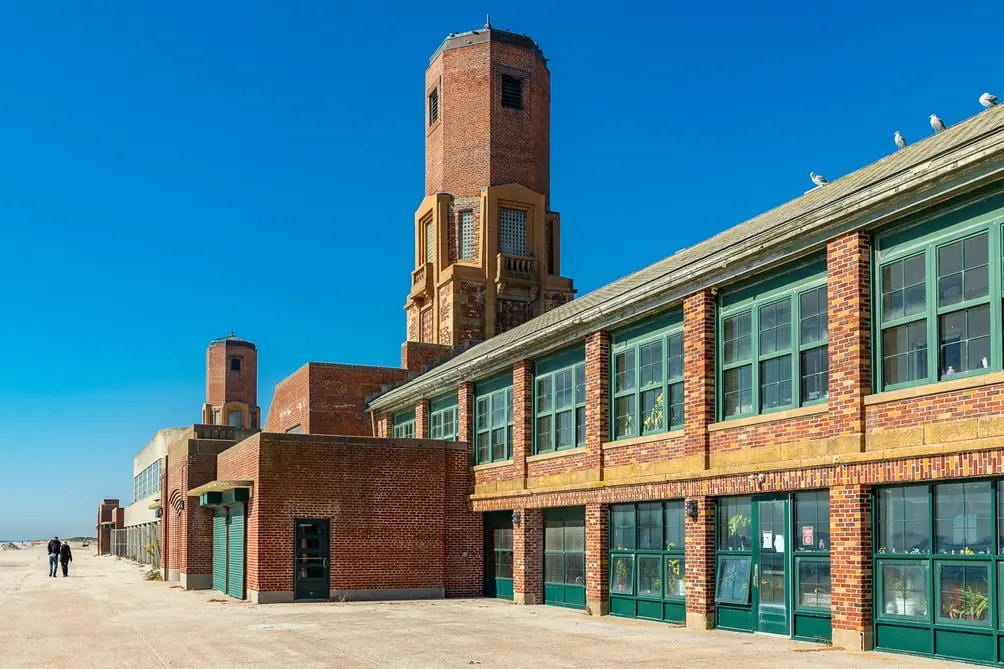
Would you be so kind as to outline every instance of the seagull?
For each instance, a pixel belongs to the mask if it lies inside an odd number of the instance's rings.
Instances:
[[[810,172],[810,177],[813,182],[818,186],[822,186],[827,185],[830,183],[827,179],[820,175],[815,174],[814,172]]]
[[[895,131],[894,140],[899,149],[904,149],[907,145],[907,143],[899,131]]]
[[[935,114],[930,114],[930,123],[932,127],[937,132],[943,131],[947,129],[947,126],[942,119],[941,119]]]
[[[980,96],[979,101],[984,108],[989,109],[997,105],[1000,101],[998,97],[987,92]]]

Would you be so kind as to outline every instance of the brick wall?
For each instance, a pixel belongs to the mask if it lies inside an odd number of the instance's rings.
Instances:
[[[685,456],[687,442],[683,434],[666,434],[664,438],[626,446],[619,446],[603,451],[603,467],[614,467],[666,460]]]
[[[401,357],[401,367],[409,371],[418,372],[423,366],[432,367],[451,351],[451,346],[443,344],[432,344],[409,341],[402,344]]]
[[[253,346],[222,343],[212,343],[206,351],[206,403],[218,405],[228,401],[241,402],[253,407],[257,405],[257,351]],[[231,370],[230,361],[233,357],[241,360],[239,371]]]
[[[871,647],[872,601],[873,591],[871,517],[871,490],[868,486],[850,484],[836,486],[830,489],[831,577],[832,598],[831,605],[834,642],[851,647],[867,649]],[[848,631],[853,639],[849,642],[844,640]]]
[[[609,554],[608,550],[609,540],[609,506],[604,504],[587,504],[585,510],[586,554],[586,599],[588,611],[594,615],[605,615],[608,611],[609,588],[608,569]]]
[[[696,518],[685,517],[685,535],[686,607],[688,626],[708,628],[714,626],[715,541],[715,499],[707,496],[689,496],[687,502],[692,500],[697,503],[698,513]]]
[[[428,439],[430,426],[429,424],[430,404],[429,400],[422,399],[415,405],[415,437],[419,439]]]
[[[827,412],[808,416],[799,416],[787,419],[711,432],[709,436],[709,453],[719,453],[739,449],[752,449],[794,442],[821,439],[826,439],[830,434],[830,422]]]
[[[715,297],[707,290],[690,296],[684,300],[684,409],[685,451],[688,455],[708,457],[709,452],[709,440],[708,425],[714,421],[714,325]]]
[[[601,467],[604,456],[601,446],[609,437],[609,392],[610,384],[609,375],[610,353],[608,333],[600,331],[589,334],[586,339],[585,351],[586,393],[586,437],[587,461],[590,467]]]
[[[870,236],[864,232],[854,232],[838,238],[827,246],[829,346],[829,418],[833,436],[860,434],[865,431],[863,397],[871,391],[870,329]]]
[[[276,385],[274,394],[264,428],[268,432],[285,432],[289,429],[299,424],[304,433],[310,433],[309,390],[309,365],[305,365]]]
[[[959,390],[895,401],[866,407],[866,425],[869,433],[892,429],[922,426],[935,423],[942,423],[1004,415],[1004,383],[982,387]]]
[[[521,477],[526,476],[527,457],[533,454],[533,424],[534,418],[533,401],[534,368],[532,360],[523,360],[513,366],[513,440],[512,451],[514,468],[516,475]]]
[[[544,534],[542,509],[538,508],[523,508],[521,512],[521,523],[513,527],[513,579],[514,601],[519,604],[535,605],[543,603],[543,548]]]

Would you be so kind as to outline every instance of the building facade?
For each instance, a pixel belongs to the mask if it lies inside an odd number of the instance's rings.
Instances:
[[[230,336],[212,340],[206,352],[206,400],[203,408],[202,422],[206,424],[221,425],[254,430],[260,429],[260,410],[257,404],[257,347],[251,342],[238,338],[231,332]]]

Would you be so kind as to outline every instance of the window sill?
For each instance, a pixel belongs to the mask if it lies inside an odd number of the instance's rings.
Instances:
[[[986,374],[950,380],[945,380],[923,385],[896,390],[882,392],[869,395],[864,398],[864,404],[868,406],[901,400],[981,387],[995,384],[1004,383],[1004,372],[994,372]]]
[[[513,459],[508,460],[477,465],[476,464],[473,468],[474,471],[479,471],[503,467],[510,466],[513,464]]]
[[[708,432],[715,432],[734,428],[779,421],[800,417],[823,414],[828,412],[828,401],[818,404],[792,409],[743,418],[721,421],[708,426]]]
[[[684,429],[678,429],[671,431],[631,438],[605,442],[601,446],[602,450],[606,450],[623,447],[647,444],[662,441],[673,440],[684,437]]]
[[[547,460],[567,456],[583,454],[587,451],[585,446],[579,447],[538,454],[526,457],[526,462],[533,462]]]

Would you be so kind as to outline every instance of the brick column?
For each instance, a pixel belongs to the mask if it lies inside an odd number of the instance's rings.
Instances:
[[[605,615],[609,613],[608,545],[609,537],[608,525],[609,513],[609,506],[605,504],[587,504],[585,513],[586,553],[586,601],[587,611],[593,615]]]
[[[517,477],[527,477],[526,458],[533,454],[533,396],[534,368],[532,360],[522,360],[513,367],[513,439],[512,452],[514,469]]]
[[[587,468],[592,469],[602,467],[602,443],[609,439],[609,389],[610,385],[609,374],[610,356],[609,333],[598,331],[589,334],[586,338],[585,366],[586,376],[586,434]],[[604,554],[604,565],[607,558]]]
[[[702,460],[704,469],[708,467],[709,451],[709,438],[708,425],[715,421],[714,332],[715,299],[710,290],[705,290],[687,297],[684,302],[684,376],[685,452],[688,457]]]
[[[689,628],[708,629],[714,627],[715,559],[715,499],[711,497],[696,497],[686,499],[685,505],[692,499],[697,501],[699,515],[695,518],[685,517],[686,603],[686,623]]]
[[[873,592],[871,516],[871,492],[869,486],[855,485],[836,485],[830,489],[831,572],[832,601],[832,639],[834,645],[851,650],[870,650],[872,646],[872,614]]]
[[[392,428],[393,424],[393,416],[389,413],[381,413],[377,419],[377,437],[388,438],[392,436],[393,432]]]
[[[520,509],[521,521],[518,526],[514,524],[513,576],[514,602],[518,604],[534,605],[543,603],[543,549],[544,535],[542,510],[537,507],[527,509]]]
[[[471,445],[473,450],[474,442],[474,402],[475,388],[473,382],[463,382],[458,385],[458,411],[457,440]]]
[[[428,399],[422,399],[415,405],[416,423],[415,421],[416,438],[421,439],[429,439],[429,425],[430,403]]]
[[[866,232],[852,232],[829,242],[827,249],[829,347],[829,415],[831,438],[845,442],[843,450],[863,450],[865,426],[864,396],[871,392],[870,303],[870,238]]]

